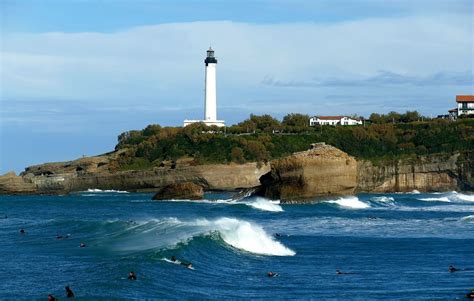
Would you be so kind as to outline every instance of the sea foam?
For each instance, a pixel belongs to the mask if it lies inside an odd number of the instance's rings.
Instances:
[[[337,204],[339,206],[352,209],[363,209],[370,208],[370,205],[367,204],[361,201],[356,197],[355,196],[352,196],[348,197],[343,197],[336,200],[334,200],[324,201],[327,203]]]

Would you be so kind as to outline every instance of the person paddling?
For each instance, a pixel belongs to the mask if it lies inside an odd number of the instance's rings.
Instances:
[[[57,297],[56,299],[53,295],[49,294],[48,297],[48,301],[57,301]]]
[[[451,265],[448,267],[448,271],[452,273],[460,270],[458,269],[452,265]]]
[[[69,298],[73,298],[75,297],[73,291],[69,288],[71,287],[67,286],[65,287],[66,293],[66,297]]]
[[[137,278],[135,272],[131,271],[128,276],[128,279],[131,280],[137,280]]]

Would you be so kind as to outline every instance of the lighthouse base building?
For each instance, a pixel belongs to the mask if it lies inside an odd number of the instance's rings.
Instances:
[[[184,126],[186,126],[195,123],[199,123],[201,122],[209,126],[216,126],[221,127],[225,126],[225,120],[217,120],[217,105],[216,82],[216,70],[217,60],[214,55],[214,51],[210,47],[207,51],[207,56],[204,62],[206,67],[205,72],[205,89],[204,120],[184,120]]]

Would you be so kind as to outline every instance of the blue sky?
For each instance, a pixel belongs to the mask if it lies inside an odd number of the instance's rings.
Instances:
[[[142,128],[149,124],[181,125],[183,119],[200,119],[203,111],[204,54],[211,43],[218,58],[218,116],[231,124],[243,119],[251,113],[261,114],[268,113],[280,118],[290,111],[311,114],[355,114],[367,116],[372,112],[418,110],[427,116],[441,114],[453,107],[455,94],[472,94],[474,82],[473,20],[474,2],[469,0],[429,1],[328,0],[324,1],[123,1],[78,1],[18,1],[2,0],[0,4],[1,30],[0,127],[1,133],[0,174],[12,170],[19,172],[26,166],[51,161],[67,160],[113,150],[118,135],[123,131]]]

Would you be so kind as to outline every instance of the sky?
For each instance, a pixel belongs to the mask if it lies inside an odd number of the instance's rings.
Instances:
[[[212,45],[218,60],[217,71],[218,117],[230,125],[245,119],[251,114],[270,114],[278,118],[290,113],[302,113],[310,115],[355,114],[367,117],[373,112],[417,110],[428,117],[443,114],[455,106],[455,94],[474,94],[474,0],[318,0],[228,1],[204,0],[197,1],[123,0],[1,0],[0,9],[0,174],[10,171],[21,172],[25,167],[46,162],[71,160],[86,155],[97,155],[114,149],[119,134],[128,130],[141,129],[150,124],[181,127],[183,119],[201,119],[203,114],[204,90],[204,61],[206,49]]]

